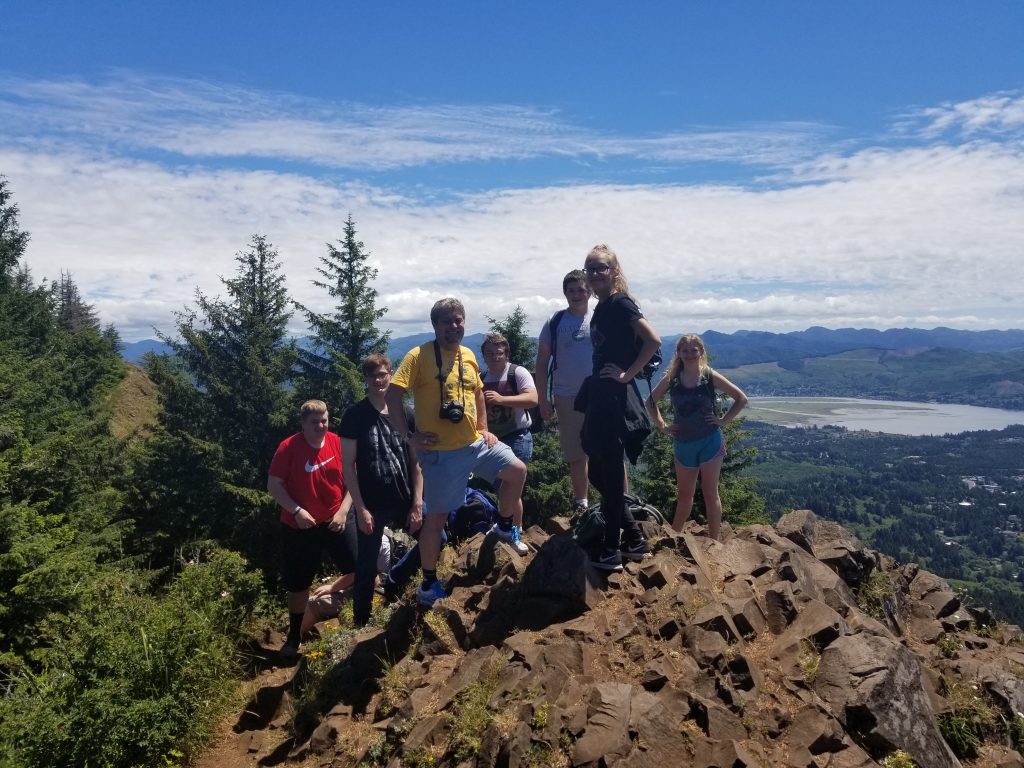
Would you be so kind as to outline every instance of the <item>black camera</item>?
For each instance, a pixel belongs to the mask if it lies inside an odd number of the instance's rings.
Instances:
[[[460,423],[463,419],[465,415],[465,407],[461,402],[449,401],[443,403],[440,407],[439,414],[439,418],[448,420],[456,424]]]

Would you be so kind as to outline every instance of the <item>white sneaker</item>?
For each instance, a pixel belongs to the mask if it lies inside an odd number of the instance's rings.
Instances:
[[[511,544],[512,548],[520,555],[526,555],[530,551],[528,546],[521,538],[521,527],[513,525],[513,540]]]

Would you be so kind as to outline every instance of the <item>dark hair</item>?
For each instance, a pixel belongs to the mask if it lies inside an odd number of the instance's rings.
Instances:
[[[586,274],[580,269],[575,269],[565,275],[562,282],[562,290],[563,294],[567,291],[568,285],[573,282],[578,282],[587,290],[588,296],[591,293],[586,280]]]
[[[494,346],[503,346],[506,353],[509,351],[509,343],[505,336],[500,333],[488,333],[485,336],[481,344],[481,353],[485,355],[485,349],[488,343]]]
[[[436,326],[442,317],[451,315],[456,312],[465,317],[465,310],[463,304],[458,299],[451,297],[447,297],[437,301],[431,309],[430,314],[431,325]]]
[[[385,367],[389,374],[392,373],[392,362],[384,355],[375,353],[368,356],[361,362],[361,370],[364,377],[372,375],[380,367]]]

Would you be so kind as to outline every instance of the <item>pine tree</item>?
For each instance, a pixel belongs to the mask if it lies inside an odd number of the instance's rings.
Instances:
[[[166,549],[200,537],[227,540],[261,559],[259,529],[260,514],[266,512],[265,488],[267,468],[277,444],[295,425],[292,393],[288,387],[296,359],[295,343],[286,337],[290,303],[277,254],[263,236],[255,235],[248,249],[236,255],[237,269],[233,279],[221,278],[229,296],[221,300],[196,291],[196,308],[177,314],[177,337],[161,336],[175,354],[149,358],[147,370],[157,385],[162,408],[161,427],[143,461],[142,507],[148,508],[147,533],[159,531]]]
[[[319,314],[300,304],[295,304],[306,317],[313,335],[311,348],[299,351],[303,378],[298,386],[300,399],[315,397],[326,401],[336,418],[361,395],[362,381],[357,367],[363,358],[372,353],[386,353],[390,332],[381,333],[375,325],[387,311],[387,307],[377,308],[378,291],[371,285],[379,271],[368,264],[369,255],[363,243],[356,238],[355,224],[350,213],[346,221],[343,237],[338,243],[339,248],[327,243],[328,253],[320,258],[321,266],[316,270],[324,279],[312,281],[314,285],[325,290],[336,303],[333,311],[327,314]]]
[[[0,176],[0,346],[31,353],[45,348],[55,327],[50,294],[45,285],[37,286],[33,282],[30,270],[21,260],[29,242],[29,234],[20,230],[18,222],[18,206],[11,201],[12,195],[5,177]]]
[[[96,315],[95,307],[82,299],[77,285],[73,280],[70,272],[61,271],[60,280],[52,284],[51,289],[55,298],[58,323],[66,330],[74,332],[87,328],[99,331],[100,325]]]

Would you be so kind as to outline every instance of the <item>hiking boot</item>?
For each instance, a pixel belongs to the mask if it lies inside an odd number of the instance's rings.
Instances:
[[[430,608],[437,600],[446,598],[448,596],[443,586],[439,580],[435,580],[428,588],[424,589],[422,585],[417,589],[416,596],[417,603],[424,607]]]
[[[614,572],[622,572],[622,556],[619,551],[603,549],[597,556],[591,556],[590,562],[592,566],[598,569]]]
[[[297,661],[299,654],[300,641],[293,638],[288,638],[278,652],[278,657],[283,661],[291,663]]]
[[[521,536],[522,532],[520,526],[513,526],[513,541],[511,544],[512,548],[520,555],[525,555],[529,553],[529,548],[526,543],[522,541]]]
[[[652,557],[652,551],[649,543],[646,540],[642,539],[637,542],[630,544],[624,543],[620,548],[620,553],[623,559],[627,559],[633,561],[641,561]]]

